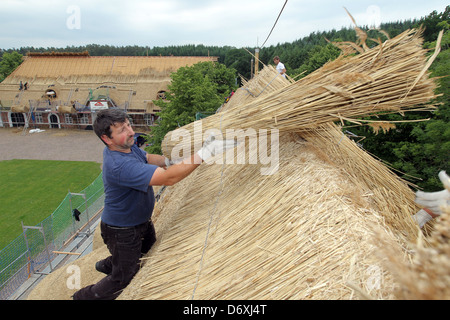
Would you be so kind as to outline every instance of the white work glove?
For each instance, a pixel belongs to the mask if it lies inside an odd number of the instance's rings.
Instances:
[[[450,205],[450,193],[448,189],[443,190],[438,192],[430,192],[416,191],[416,197],[415,202],[420,205],[425,208],[415,214],[414,218],[421,228],[429,221],[443,213],[443,208]],[[438,175],[444,186],[450,189],[450,179],[448,175],[442,170]]]
[[[235,140],[216,140],[216,137],[214,135],[210,135],[204,142],[202,147],[197,153],[203,161],[206,161],[211,158],[217,155],[222,153],[227,150],[233,148],[238,144]]]
[[[416,221],[420,228],[424,228],[422,227],[428,222],[433,219],[433,216],[432,216],[427,212],[423,209],[422,209],[416,213],[413,218]]]
[[[172,165],[174,164],[172,160],[169,160],[166,156],[165,159],[165,164],[166,168],[168,168]]]

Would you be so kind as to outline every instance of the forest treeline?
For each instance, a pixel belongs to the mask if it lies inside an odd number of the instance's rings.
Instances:
[[[161,47],[129,46],[122,46],[91,44],[82,46],[68,46],[64,48],[48,47],[25,47],[5,49],[0,49],[0,57],[5,53],[17,52],[22,55],[32,52],[81,52],[88,51],[91,56],[214,56],[218,57],[218,61],[230,68],[234,68],[238,73],[247,79],[251,78],[251,61],[252,57],[249,52],[255,53],[255,47],[239,48],[228,46],[182,45]],[[336,57],[340,52],[326,41],[356,41],[356,34],[354,28],[341,28],[343,29],[320,32],[314,32],[307,36],[289,43],[282,43],[262,48],[260,52],[260,59],[263,64],[272,64],[273,57],[277,55],[286,66],[290,77],[301,73],[308,74],[321,66],[327,61]],[[441,14],[436,11],[423,18],[381,24],[380,28],[393,37],[410,28],[417,28],[422,25],[425,27],[424,38],[425,42],[431,42],[436,40],[439,31],[438,22],[448,20],[450,5]],[[373,31],[377,38],[382,35]],[[368,27],[361,26],[362,30],[368,30]]]

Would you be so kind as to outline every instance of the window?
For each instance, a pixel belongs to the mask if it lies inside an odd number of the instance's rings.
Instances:
[[[73,124],[73,119],[71,115],[69,114],[65,114],[65,123],[68,124]]]
[[[90,124],[89,120],[89,116],[85,114],[83,114],[80,119],[80,124]]]
[[[40,124],[44,123],[43,120],[43,116],[41,112],[38,112],[34,113],[34,119],[33,119],[35,123]]]
[[[45,93],[48,98],[55,98],[57,97],[56,93],[54,89],[47,89]]]
[[[145,114],[144,117],[144,121],[147,126],[152,126],[154,122],[154,116],[151,114]]]
[[[157,94],[157,99],[160,99],[165,100],[166,98],[166,92],[164,91],[159,91]]]

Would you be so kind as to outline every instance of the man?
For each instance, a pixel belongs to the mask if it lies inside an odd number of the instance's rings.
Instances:
[[[105,201],[101,221],[101,235],[111,255],[105,259],[96,263],[96,269],[108,275],[97,283],[81,289],[74,294],[73,300],[114,300],[130,282],[139,269],[140,258],[149,251],[156,240],[155,230],[151,220],[155,200],[152,186],[170,186],[182,180],[195,170],[202,162],[226,149],[234,147],[234,141],[225,141],[207,139],[199,151],[178,164],[170,165],[168,160],[164,156],[149,154],[139,148],[134,142],[134,132],[124,111],[117,109],[107,109],[99,112],[94,123],[94,130],[97,135],[106,146],[103,153],[103,178],[105,194]]]
[[[286,69],[284,64],[280,62],[280,58],[277,56],[275,56],[273,60],[276,66],[276,70],[285,78],[286,78]]]

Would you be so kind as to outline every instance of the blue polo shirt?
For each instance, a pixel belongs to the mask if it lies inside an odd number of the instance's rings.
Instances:
[[[131,153],[125,153],[117,151],[112,151],[105,147],[103,154],[103,179],[105,194],[105,200],[104,209],[102,215],[102,221],[109,225],[119,227],[129,227],[138,225],[148,221],[151,218],[155,201],[153,189],[149,184],[152,177],[158,166],[147,164],[146,153],[135,145],[131,149]]]

